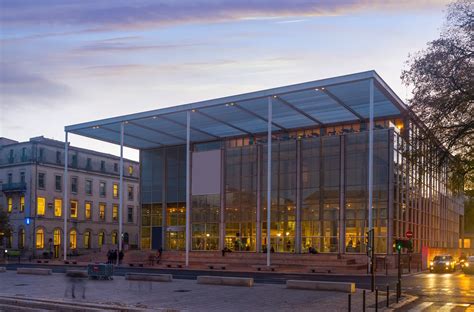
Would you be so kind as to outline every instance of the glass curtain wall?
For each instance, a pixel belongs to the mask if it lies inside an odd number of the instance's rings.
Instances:
[[[194,195],[192,201],[192,213],[191,217],[192,227],[192,250],[218,250],[219,246],[219,232],[220,210],[220,194],[214,194],[212,195]]]

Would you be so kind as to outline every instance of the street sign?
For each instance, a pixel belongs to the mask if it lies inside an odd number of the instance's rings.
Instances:
[[[409,230],[405,233],[405,236],[409,239],[411,239],[413,236],[413,232]]]

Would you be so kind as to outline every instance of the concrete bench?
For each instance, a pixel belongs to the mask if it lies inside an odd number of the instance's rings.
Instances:
[[[216,276],[198,276],[197,279],[197,283],[200,284],[221,285],[233,286],[237,286],[252,287],[254,282],[253,278],[230,277]]]
[[[66,260],[65,259],[64,264],[72,264],[76,265],[77,263],[77,261],[70,261]]]
[[[166,267],[171,268],[181,268],[184,266],[181,264],[166,264]]]
[[[355,283],[343,282],[338,282],[316,281],[294,280],[286,280],[286,287],[290,289],[318,290],[335,291],[353,293],[355,292]]]
[[[256,269],[258,271],[277,271],[275,270],[279,267],[272,265],[268,266],[264,265],[252,265],[252,268]]]
[[[22,274],[41,275],[50,275],[52,274],[52,270],[51,269],[35,268],[17,268],[17,274]]]
[[[0,273],[6,272],[6,267],[0,267]]]
[[[82,278],[88,278],[88,272],[84,270],[67,270],[65,274],[69,277]]]
[[[207,267],[212,270],[213,269],[217,269],[226,270],[227,266],[226,264],[208,264]]]
[[[318,267],[312,267],[314,268],[310,268],[310,273],[331,273],[331,269]]]
[[[172,282],[172,275],[170,274],[156,274],[136,273],[127,273],[125,274],[125,278],[126,280],[135,281],[142,281],[161,282]]]

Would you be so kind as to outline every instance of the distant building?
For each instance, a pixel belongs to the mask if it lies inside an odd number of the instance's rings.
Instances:
[[[26,254],[41,255],[46,252],[52,252],[55,259],[62,256],[64,240],[63,232],[64,220],[63,194],[64,182],[64,143],[42,137],[35,137],[26,142],[19,142],[0,137],[0,209],[7,211],[13,232],[2,240],[5,247],[24,250]],[[69,146],[69,180],[67,184],[69,189],[69,202],[67,208],[68,217],[67,235],[68,253],[83,254],[98,248],[105,244],[118,244],[119,184],[119,158],[112,155]],[[139,238],[139,163],[124,159],[124,171],[123,238],[124,244],[133,248],[138,246]]]

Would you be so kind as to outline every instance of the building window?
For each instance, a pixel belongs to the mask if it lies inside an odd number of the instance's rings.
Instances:
[[[77,193],[77,188],[78,178],[76,177],[72,177],[71,180],[71,192],[73,193]]]
[[[45,188],[45,173],[38,173],[38,188],[43,189]]]
[[[44,247],[44,231],[41,227],[40,229],[37,229],[36,234],[36,249],[43,249]]]
[[[25,172],[20,172],[20,181],[22,184],[25,183]]]
[[[25,196],[21,196],[20,199],[20,212],[24,212],[25,206]]]
[[[25,246],[25,242],[26,238],[25,231],[23,228],[21,228],[18,233],[18,247],[19,249],[23,249]]]
[[[92,209],[92,203],[90,202],[85,202],[85,219],[86,219],[90,220],[92,215],[91,211]]]
[[[85,191],[87,195],[92,195],[92,180],[86,180],[85,183]]]
[[[54,201],[54,216],[57,217],[61,217],[62,211],[62,199],[58,199],[57,197]]]
[[[44,197],[37,197],[37,215],[42,216],[45,214],[46,201]]]
[[[99,231],[98,240],[98,244],[100,248],[104,243],[105,245],[105,234],[102,230],[100,233]]]
[[[103,159],[101,162],[101,171],[105,171],[105,162]]]
[[[14,161],[14,150],[12,149],[10,149],[9,154],[9,163],[13,163]]]
[[[60,151],[56,151],[56,162],[57,164],[61,164],[61,153]]]
[[[85,233],[84,231],[84,248],[89,249],[91,248],[91,235],[90,231],[86,231]]]
[[[129,223],[133,223],[133,207],[128,207],[127,212],[127,222]]]
[[[118,164],[116,163],[114,163],[114,172],[117,172],[118,170]]]
[[[70,204],[70,217],[73,218],[77,218],[78,212],[77,205],[78,205],[77,201],[71,201]]]
[[[53,233],[53,245],[55,246],[59,246],[61,243],[61,230],[59,229],[55,229]]]
[[[128,167],[128,172],[130,176],[133,175],[133,166],[131,165],[129,166]]]
[[[129,185],[128,188],[128,192],[127,190],[128,195],[128,199],[129,201],[133,201],[134,197],[134,187]]]
[[[114,198],[118,198],[119,194],[119,185],[117,183],[113,183],[113,196]]]
[[[86,170],[90,170],[92,169],[91,158],[87,158],[86,169]]]
[[[115,205],[114,203],[112,210],[112,215],[113,221],[117,221],[118,219],[118,205]]]
[[[7,212],[11,213],[13,209],[13,201],[12,197],[7,197]]]
[[[99,193],[101,197],[105,197],[106,195],[106,183],[104,182],[100,182],[99,189]]]
[[[22,162],[25,162],[26,160],[26,147],[23,147],[22,150],[22,159],[21,157]]]
[[[74,229],[70,231],[69,240],[70,238],[70,249],[76,249],[77,247],[77,233]]]
[[[59,192],[63,191],[62,190],[62,176],[58,175],[56,175],[55,178],[55,190]]]
[[[112,244],[114,245],[118,244],[117,237],[117,235],[118,237],[117,232],[113,232],[111,237],[112,239]]]
[[[11,184],[13,183],[13,177],[12,173],[8,173],[7,181],[9,181],[6,183]]]
[[[104,203],[100,203],[99,206],[99,219],[102,221],[106,220],[105,219],[105,214],[106,204]]]
[[[40,148],[39,151],[39,161],[41,162],[43,161],[44,153],[44,148]]]

